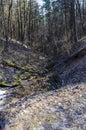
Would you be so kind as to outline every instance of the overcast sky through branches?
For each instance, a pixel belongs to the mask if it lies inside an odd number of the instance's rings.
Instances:
[[[38,5],[41,5],[43,4],[43,0],[38,0],[36,1],[40,4]]]

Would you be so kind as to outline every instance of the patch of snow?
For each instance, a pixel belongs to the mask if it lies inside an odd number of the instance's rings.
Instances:
[[[6,96],[6,91],[0,90],[0,110],[3,109],[4,100]]]
[[[6,98],[6,91],[0,90],[0,99],[4,98],[5,96]]]

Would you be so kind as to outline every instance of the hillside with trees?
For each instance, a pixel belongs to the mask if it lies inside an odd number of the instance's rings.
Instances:
[[[41,6],[37,0],[0,0],[0,63],[0,130],[63,130],[86,130],[86,68],[86,0],[42,0]]]

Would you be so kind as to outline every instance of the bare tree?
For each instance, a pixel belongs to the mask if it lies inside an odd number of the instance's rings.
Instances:
[[[70,26],[70,30],[71,32],[70,37],[70,41],[78,42],[77,41],[77,36],[76,23],[75,10],[75,0],[70,0],[70,24],[69,22]]]

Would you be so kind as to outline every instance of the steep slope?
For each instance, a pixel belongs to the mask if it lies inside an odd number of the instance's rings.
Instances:
[[[60,76],[63,78],[65,84],[75,84],[82,83],[86,83],[86,47],[84,47],[80,49],[76,52],[71,55],[64,63],[64,70]]]

